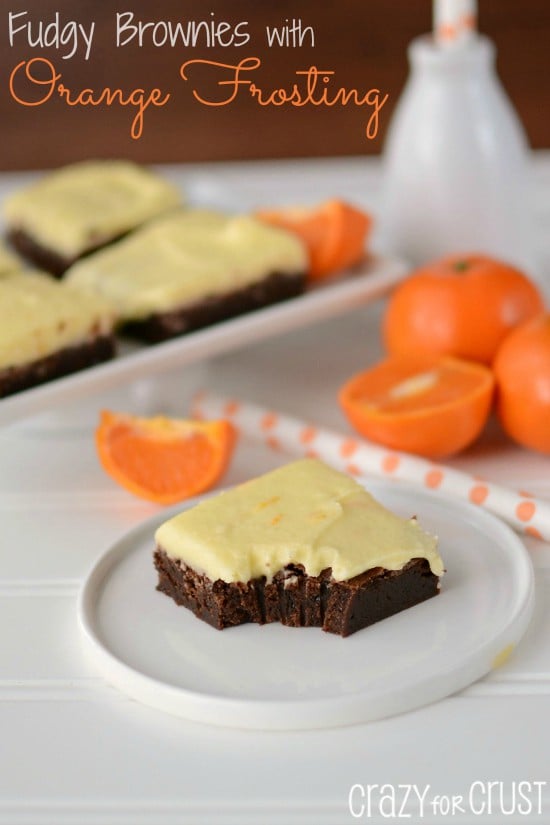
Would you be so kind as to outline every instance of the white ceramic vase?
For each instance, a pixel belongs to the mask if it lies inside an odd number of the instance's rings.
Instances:
[[[428,36],[415,39],[409,49],[411,73],[392,120],[385,148],[385,184],[382,229],[385,245],[415,264],[456,252],[485,252],[529,269],[533,267],[527,200],[528,168],[528,144],[522,127],[495,72],[495,47],[487,38],[476,35],[458,48],[441,48]]]

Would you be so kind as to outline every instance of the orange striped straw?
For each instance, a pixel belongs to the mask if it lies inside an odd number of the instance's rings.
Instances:
[[[445,47],[462,45],[472,37],[477,27],[477,0],[434,0],[433,11],[433,19],[434,37],[438,45]]]
[[[408,454],[379,447],[360,438],[354,438],[281,413],[237,400],[217,397],[202,391],[194,400],[192,412],[198,418],[216,419],[225,417],[232,421],[242,435],[294,456],[314,456],[339,469],[357,476],[374,476],[402,480],[433,490],[438,490],[486,509],[510,524],[516,531],[550,542],[550,504],[522,491],[516,492],[457,470]]]

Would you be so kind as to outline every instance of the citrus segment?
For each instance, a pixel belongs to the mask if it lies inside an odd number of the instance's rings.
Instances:
[[[107,473],[124,488],[138,496],[160,504],[171,504],[209,489],[219,479],[227,465],[235,442],[235,432],[230,422],[218,421],[203,422],[162,417],[142,418],[103,410],[96,433],[96,447],[101,464]]]
[[[343,386],[339,394],[340,403],[351,424],[365,437],[389,447],[430,457],[438,457],[454,453],[471,443],[480,433],[490,412],[494,383],[491,371],[483,365],[448,357],[411,356],[389,358],[370,369],[354,377]]]
[[[257,217],[266,222],[292,232],[299,236],[308,250],[309,258],[309,276],[312,281],[319,280],[359,262],[365,254],[365,247],[372,221],[368,214],[338,199],[333,199],[311,208],[290,207],[258,211]]]

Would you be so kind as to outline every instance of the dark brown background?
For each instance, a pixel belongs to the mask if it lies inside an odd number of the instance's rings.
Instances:
[[[124,156],[148,162],[374,153],[380,151],[385,128],[407,74],[406,45],[416,35],[430,28],[431,0],[343,0],[337,4],[320,0],[279,0],[273,3],[256,0],[136,0],[114,4],[97,0],[1,0],[0,58],[1,74],[0,110],[1,138],[0,168],[11,169],[46,167],[86,157]],[[193,56],[234,63],[250,54],[261,57],[263,65],[254,80],[267,88],[292,85],[295,70],[315,66],[336,71],[334,85],[364,90],[376,86],[391,96],[382,113],[378,139],[368,142],[363,135],[368,112],[358,107],[261,109],[243,92],[235,103],[221,108],[204,107],[193,100],[190,88],[179,79],[179,65]],[[480,26],[497,43],[499,72],[536,148],[550,145],[550,0],[480,0]],[[15,103],[8,93],[8,77],[17,62],[36,56],[48,57],[63,74],[63,83],[77,90],[91,85],[96,91],[106,86],[130,89],[157,86],[173,94],[166,108],[146,111],[144,134],[140,141],[130,139],[131,108],[70,108],[54,98],[41,107],[29,108]],[[115,12],[132,10],[142,20],[208,19],[211,10],[218,20],[249,21],[250,43],[242,48],[162,48],[129,46],[114,49]],[[86,63],[81,53],[65,61],[53,50],[29,49],[22,38],[10,49],[7,31],[8,12],[27,9],[30,20],[50,22],[56,9],[64,20],[97,21],[91,59]],[[315,29],[315,48],[266,48],[265,24],[278,25],[286,18],[298,18]]]

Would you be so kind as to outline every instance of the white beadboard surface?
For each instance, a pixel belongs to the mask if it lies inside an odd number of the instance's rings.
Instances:
[[[163,376],[145,376],[140,382],[0,429],[0,825],[280,825],[315,825],[397,821],[376,810],[353,818],[347,803],[352,784],[430,785],[430,794],[467,795],[473,782],[501,781],[509,802],[516,781],[543,782],[541,814],[478,815],[469,810],[453,817],[413,813],[408,822],[550,822],[550,547],[529,539],[528,546],[536,569],[536,610],[525,638],[505,665],[458,695],[418,711],[371,724],[333,730],[279,733],[229,730],[187,722],[137,704],[104,683],[85,656],[76,622],[76,597],[80,583],[95,559],[117,538],[157,510],[154,505],[132,498],[107,478],[97,464],[92,433],[102,406],[145,414],[158,411],[185,416],[192,394],[202,386],[278,408],[344,430],[348,429],[335,401],[335,391],[345,378],[378,358],[380,304]],[[267,191],[273,204],[339,195],[375,209],[379,191],[379,168],[376,160],[344,160],[208,165],[169,169],[201,202],[247,208],[263,203]],[[550,499],[550,458],[518,449],[505,441],[495,425],[480,443],[453,461],[453,465]],[[534,225],[537,231],[541,282],[550,290],[550,156],[535,156]],[[276,466],[281,457],[246,442],[240,446],[223,484],[227,485]],[[0,193],[18,184],[25,176],[5,175],[0,181]]]

